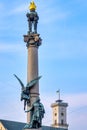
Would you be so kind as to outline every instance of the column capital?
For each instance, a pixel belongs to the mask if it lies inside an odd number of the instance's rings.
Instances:
[[[38,47],[42,44],[42,40],[39,36],[39,34],[27,34],[29,35],[24,35],[24,42],[28,43],[26,45],[28,49],[29,46],[33,46]]]

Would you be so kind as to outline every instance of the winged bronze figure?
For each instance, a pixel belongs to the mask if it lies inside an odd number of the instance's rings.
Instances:
[[[26,88],[23,83],[19,78],[18,76],[14,74],[14,75],[19,82],[21,86],[21,101],[24,100],[24,111],[26,107],[26,104],[30,102],[30,88],[32,88],[38,81],[41,77],[41,76],[38,77],[33,80],[31,80],[28,84],[27,82]]]

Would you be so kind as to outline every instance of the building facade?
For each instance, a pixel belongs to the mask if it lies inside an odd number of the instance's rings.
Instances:
[[[68,129],[67,118],[67,109],[68,103],[66,103],[61,100],[57,100],[56,102],[51,104],[52,110],[53,119],[52,120],[52,126],[58,128]]]

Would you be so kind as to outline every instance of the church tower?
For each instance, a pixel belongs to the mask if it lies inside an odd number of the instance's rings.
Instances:
[[[67,111],[68,103],[66,103],[61,100],[60,101],[60,97],[59,100],[58,100],[54,103],[51,104],[52,110],[52,114],[53,118],[52,121],[52,125],[53,127],[60,128],[64,130],[64,129],[67,130],[68,130],[67,117]]]

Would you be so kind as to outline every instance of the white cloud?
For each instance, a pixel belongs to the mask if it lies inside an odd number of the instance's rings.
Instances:
[[[77,94],[74,95],[70,94],[73,95],[69,98],[72,98],[68,100],[70,100],[69,103],[68,117],[69,129],[72,130],[74,129],[75,130],[79,129],[80,130],[84,129],[85,130],[87,129],[87,123],[86,122],[87,118],[86,120],[87,116],[87,105],[86,101],[87,97],[87,93],[81,93],[83,94],[79,94],[75,95]]]
[[[26,122],[26,114],[23,109],[23,103],[22,105],[23,101],[22,103],[19,101],[12,100],[14,101],[9,100],[6,104],[6,101],[5,104],[2,105],[5,105],[0,108],[0,119],[11,120],[13,121]],[[16,100],[18,100],[17,97]]]
[[[46,8],[48,9],[43,11],[45,12],[42,11],[40,15],[40,22],[43,24],[48,24],[56,21],[57,22],[59,20],[63,20],[67,18],[69,18],[67,17],[71,14],[68,12],[64,12],[60,10],[57,10],[57,8]]]
[[[54,8],[52,8],[50,7],[49,9],[48,5],[42,5],[44,6],[40,5],[43,3],[39,3],[38,9],[37,13],[38,11],[40,18],[40,23],[44,24],[48,24],[55,21],[65,19],[69,16],[69,12],[64,12],[60,10],[59,9],[58,7]],[[27,3],[25,4],[21,4],[21,5],[16,7],[9,12],[9,15],[18,14],[20,13],[29,11],[28,8],[28,4]]]
[[[63,95],[64,102],[67,102],[69,105],[68,109],[67,107],[68,111],[68,123],[70,123],[71,127],[70,125],[71,130],[72,130],[72,126],[74,126],[74,128],[77,128],[77,124],[79,126],[78,124],[81,124],[82,127],[84,123],[84,126],[87,126],[85,122],[82,123],[82,120],[86,121],[85,120],[86,118],[85,113],[87,116],[87,109],[85,111],[84,108],[87,108],[87,103],[86,103],[85,99],[87,99],[87,93],[81,93],[79,94],[71,94]],[[43,124],[46,125],[51,125],[52,123],[52,111],[50,105],[55,102],[56,99],[55,99],[54,95],[50,94],[43,94],[41,97],[41,98],[46,110],[45,119],[44,117]],[[72,119],[75,118],[74,120]]]
[[[20,6],[15,8],[12,10],[11,10],[10,14],[17,14],[23,12],[27,10],[27,6],[24,4],[20,5]]]
[[[62,59],[73,58],[77,58],[86,57],[87,55],[87,44],[85,43],[79,43],[81,42],[74,44],[76,43],[71,43],[69,44],[65,42],[66,43],[59,43],[54,46],[50,46],[48,45],[44,46],[45,48],[45,56],[44,53],[44,49],[39,50],[40,52],[41,50],[40,55],[41,60],[45,58],[46,59]],[[0,53],[3,52],[24,52],[26,48],[25,44],[18,43],[14,44],[16,43],[0,43]],[[52,50],[55,50],[51,56],[50,55]],[[48,54],[48,50],[50,50],[49,52]]]
[[[85,5],[83,6],[87,6],[87,1],[85,0],[74,0],[74,2],[80,4],[81,6]]]
[[[0,3],[0,19],[2,19],[2,18],[4,14],[4,4],[2,3]],[[1,21],[2,20],[0,20],[0,21]]]
[[[0,3],[0,10],[3,6],[2,3]]]
[[[6,43],[8,44],[4,43],[0,43],[0,53],[3,52],[21,52],[19,51],[24,52],[24,47],[20,44],[22,43],[18,44],[12,43],[10,44]]]
[[[64,101],[69,103],[69,106],[70,112],[74,112],[76,109],[76,111],[81,108],[83,107],[87,107],[87,103],[86,103],[85,99],[87,99],[87,93],[77,93],[75,94],[69,94],[63,95],[63,97]],[[42,103],[43,101],[46,107],[50,107],[51,103],[55,102],[56,98],[55,100],[56,97],[54,95],[50,94],[45,95],[47,94],[45,93],[46,94],[42,94],[41,99],[42,99]]]
[[[87,114],[87,109],[85,109],[87,105],[86,101],[85,101],[87,98],[87,93],[82,93],[78,94],[79,93],[75,94],[69,94],[63,95],[64,102],[65,102],[69,103],[69,107],[67,108],[68,110],[68,117],[69,129],[72,130],[74,129],[75,130],[77,129],[82,130],[82,127],[84,127],[84,130],[86,130],[87,126],[86,120]],[[21,103],[16,97],[15,101],[13,98],[11,102],[11,98],[8,102],[3,103],[4,106],[1,105],[0,112],[0,118],[10,120],[12,120],[26,122],[26,115],[23,109],[23,102]],[[45,125],[50,126],[52,123],[52,110],[50,106],[51,104],[55,102],[55,96],[52,94],[47,94],[46,96],[46,93],[41,95],[41,101],[44,105],[46,111],[45,116],[43,120],[43,125]],[[80,127],[79,125],[80,123]],[[71,112],[73,113],[70,113]]]
[[[49,46],[49,44],[44,46],[44,47],[41,51],[41,53],[40,58],[43,59],[41,58],[45,59],[44,58],[49,60],[50,59],[57,59],[55,60],[60,59],[71,59],[75,58],[75,59],[79,58],[80,59],[84,57],[87,57],[87,44],[81,41],[76,42],[78,41],[77,40],[75,41],[76,40],[70,41],[69,41],[65,42],[67,41],[59,43],[58,42],[57,40],[53,42],[56,44],[54,45]],[[45,56],[44,53],[44,49],[45,51]],[[49,49],[49,54],[48,52]],[[53,51],[53,53],[51,52]],[[52,53],[52,56],[51,54]]]
[[[67,97],[63,98],[68,101],[70,105],[69,106],[73,109],[75,109],[83,107],[87,107],[87,102],[86,104],[85,99],[87,99],[87,93],[83,93],[77,94],[78,93],[74,94],[69,94],[65,96]]]

